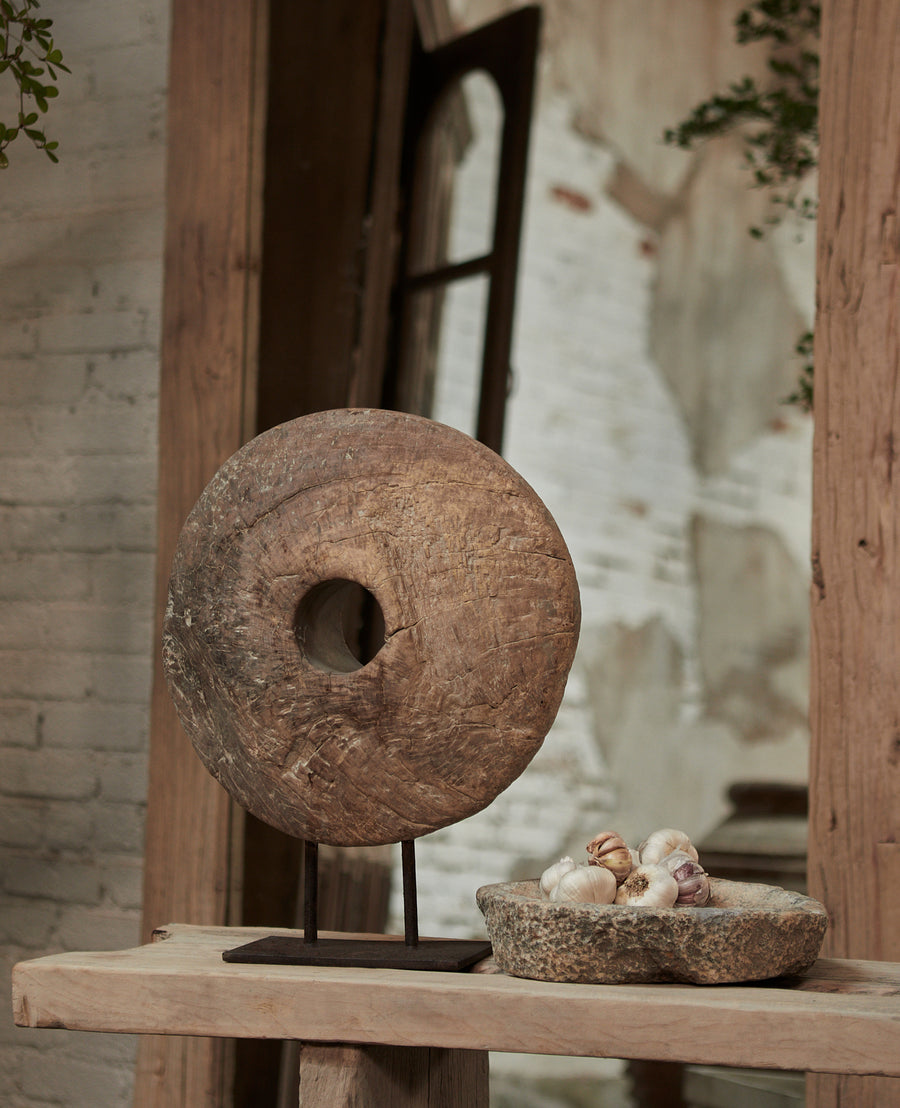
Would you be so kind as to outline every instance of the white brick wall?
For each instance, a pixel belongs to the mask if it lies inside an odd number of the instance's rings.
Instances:
[[[151,615],[155,512],[157,360],[163,210],[162,204],[168,3],[68,0],[43,8],[71,71],[45,120],[48,136],[60,139],[60,164],[55,166],[20,139],[10,148],[0,211],[0,828],[0,954],[7,997],[10,967],[21,958],[64,949],[109,949],[132,945],[138,938],[146,769],[147,709],[152,653]],[[0,1018],[0,1100],[11,1108],[108,1108],[130,1104],[135,1041],[126,1037],[14,1029],[7,1002]],[[0,118],[7,118],[8,101],[0,90]]]

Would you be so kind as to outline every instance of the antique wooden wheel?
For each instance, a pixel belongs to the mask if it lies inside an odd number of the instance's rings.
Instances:
[[[464,434],[424,418],[380,410],[338,410],[307,416],[276,427],[248,443],[221,467],[197,502],[181,533],[172,571],[163,647],[169,687],[187,731],[207,769],[255,816],[293,835],[329,845],[371,845],[409,840],[469,816],[486,806],[523,771],[540,745],[557,712],[575,649],[580,615],[577,584],[565,543],[538,495],[500,457]],[[352,652],[349,624],[360,597],[370,597],[384,623],[383,640],[371,656]]]

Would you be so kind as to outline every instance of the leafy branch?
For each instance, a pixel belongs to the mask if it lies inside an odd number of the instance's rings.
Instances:
[[[806,331],[801,336],[795,345],[794,351],[803,363],[794,391],[784,398],[784,403],[796,405],[802,410],[808,412],[812,411],[813,405],[813,348],[814,332]]]
[[[744,156],[756,186],[772,189],[774,203],[805,218],[816,218],[816,204],[808,198],[799,199],[800,184],[818,160],[818,113],[819,57],[815,45],[820,25],[820,4],[809,0],[759,0],[740,12],[734,24],[738,43],[769,41],[773,49],[767,63],[772,80],[764,89],[750,76],[730,84],[727,92],[714,95],[694,108],[688,118],[663,134],[666,142],[688,150],[712,137],[738,130],[744,143]],[[761,238],[763,230],[752,227],[751,234]],[[781,221],[777,212],[768,221],[773,224]]]
[[[767,63],[771,82],[763,89],[752,76],[731,83],[725,93],[716,94],[697,106],[681,124],[664,132],[665,142],[688,150],[709,139],[737,131],[744,143],[744,157],[756,187],[770,189],[773,209],[766,223],[776,226],[788,211],[804,219],[816,219],[817,202],[799,194],[803,180],[818,161],[819,32],[822,6],[815,0],[756,0],[735,18],[736,41],[741,44],[768,41],[772,49]],[[795,353],[804,363],[795,391],[785,400],[808,411],[812,408],[813,385],[812,332],[804,333],[795,346]],[[750,227],[751,236],[763,238],[762,228]]]
[[[58,72],[71,72],[63,63],[61,51],[56,47],[50,33],[52,20],[39,18],[34,14],[39,7],[39,0],[19,0],[21,6],[16,7],[10,0],[0,0],[0,74],[9,71],[16,85],[18,102],[17,123],[12,127],[0,120],[0,168],[7,168],[9,161],[6,148],[22,133],[54,163],[58,162],[56,141],[48,141],[43,129],[37,125],[41,114],[47,112],[50,101],[58,96]]]

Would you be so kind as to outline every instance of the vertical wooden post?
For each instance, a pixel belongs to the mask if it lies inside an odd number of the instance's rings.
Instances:
[[[900,507],[900,166],[900,7],[892,0],[827,1],[823,4],[820,187],[815,382],[811,723],[809,880],[811,892],[826,904],[832,919],[826,949],[833,956],[900,960]],[[810,1108],[881,1106],[900,1103],[900,1080],[813,1076],[808,1082]]]
[[[167,213],[161,351],[156,650],[157,654],[171,558],[182,522],[214,471],[246,438],[254,418],[257,283],[259,266],[258,181],[262,109],[261,61],[265,44],[264,4],[259,0],[237,0],[224,6],[215,0],[180,0],[172,6],[169,89]],[[151,704],[151,737],[143,912],[145,933],[172,920],[202,923],[228,923],[234,852],[231,800],[200,763],[179,724],[157,656]],[[226,1102],[228,1049],[223,1040],[150,1037],[140,1042],[134,1104],[143,1108],[188,1104],[199,1108],[216,1108]]]
[[[463,1108],[488,1108],[488,1053],[484,1051],[415,1047],[337,1044],[302,1044],[300,1059],[300,1108]]]

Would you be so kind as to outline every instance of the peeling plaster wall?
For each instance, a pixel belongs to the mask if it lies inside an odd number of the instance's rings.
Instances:
[[[811,428],[810,417],[782,404],[800,372],[792,348],[813,317],[812,232],[800,243],[789,225],[759,242],[747,232],[767,216],[766,196],[750,188],[737,142],[727,138],[690,154],[664,146],[661,135],[710,92],[764,65],[759,50],[734,44],[732,22],[740,5],[716,1],[686,7],[676,1],[552,0],[544,5],[544,41],[531,153],[506,455],[548,504],[570,546],[583,596],[583,633],[562,710],[542,749],[520,779],[480,815],[419,842],[419,909],[424,928],[464,935],[480,926],[470,895],[476,884],[532,875],[561,853],[582,854],[585,841],[605,826],[638,840],[655,826],[676,825],[701,838],[726,814],[725,789],[735,780],[805,781],[807,772],[807,603]],[[471,376],[482,293],[474,284],[449,299],[436,416],[472,432]],[[467,82],[478,140],[459,172],[453,252],[462,257],[479,248],[478,217],[488,187],[495,97],[486,77]],[[460,0],[455,9],[464,26],[476,25],[514,5]]]

